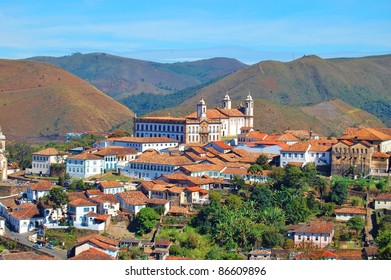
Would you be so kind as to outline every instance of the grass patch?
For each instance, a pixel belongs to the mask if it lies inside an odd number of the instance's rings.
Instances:
[[[96,231],[89,230],[77,229],[73,227],[70,227],[66,229],[47,229],[46,232],[46,237],[48,242],[51,241],[54,246],[67,250],[71,249],[77,242],[77,239],[83,236],[85,236],[92,233],[96,233]]]

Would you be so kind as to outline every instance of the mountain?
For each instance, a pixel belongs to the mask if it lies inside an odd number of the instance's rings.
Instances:
[[[255,116],[254,120],[255,128],[266,132],[281,131],[289,128],[294,129],[313,129],[325,135],[340,134],[346,126],[369,126],[378,127],[391,126],[391,55],[358,58],[321,59],[315,56],[306,56],[300,59],[286,63],[275,61],[267,61],[258,63],[227,76],[201,89],[179,104],[174,107],[151,113],[151,116],[161,115],[182,116],[195,111],[197,102],[203,97],[207,104],[208,108],[220,107],[222,98],[228,92],[235,107],[244,101],[250,91],[255,103]]]
[[[66,71],[52,65],[38,62],[0,59],[0,125],[8,139],[48,138],[59,136],[64,136],[66,132],[87,131],[106,131],[127,121],[135,115],[126,107],[89,84],[85,81]]]
[[[116,99],[120,100],[128,96],[142,93],[163,94],[169,94],[190,87],[197,86],[226,75],[230,74],[248,66],[236,60],[228,58],[215,58],[196,61],[192,62],[170,63],[159,63],[133,59],[102,53],[97,53],[83,54],[77,53],[69,56],[57,57],[36,57],[28,58],[28,60],[44,62],[55,65],[68,71],[87,81],[102,91]]]
[[[194,110],[196,102],[203,96],[209,107],[219,106],[224,95],[228,92],[233,102],[237,104],[246,97],[249,91],[255,100],[267,101],[277,106],[283,105],[288,106],[316,106],[316,104],[330,104],[325,101],[338,99],[349,105],[368,112],[380,119],[386,126],[391,126],[391,55],[356,58],[322,59],[316,56],[307,56],[291,62],[285,63],[274,61],[261,62],[236,72],[202,89],[178,106],[187,108]],[[266,121],[273,122],[272,118],[265,115],[266,119],[254,120],[257,126]]]

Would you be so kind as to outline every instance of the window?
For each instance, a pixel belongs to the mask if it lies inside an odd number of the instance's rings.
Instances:
[[[86,208],[83,208],[83,212],[89,212],[89,208],[88,207],[84,207]]]

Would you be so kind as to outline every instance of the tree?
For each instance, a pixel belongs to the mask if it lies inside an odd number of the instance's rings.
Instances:
[[[256,163],[257,164],[262,167],[262,169],[266,170],[270,170],[271,168],[269,163],[269,159],[266,155],[262,154],[257,158]]]
[[[351,218],[350,218],[347,223],[348,228],[353,230],[358,231],[362,230],[365,226],[365,221],[362,217],[356,216]]]
[[[149,233],[154,227],[156,225],[156,221],[159,217],[159,216],[155,211],[155,210],[149,207],[144,207],[146,208],[141,209],[138,214],[137,216],[136,223],[137,223],[136,230],[139,235],[141,235],[145,233]]]
[[[6,147],[7,152],[8,150],[8,161],[11,162],[16,162],[20,165],[18,166],[22,169],[25,169],[31,167],[32,161],[32,154],[33,150],[31,146],[29,144],[21,142],[16,142],[12,144],[8,144]]]
[[[230,194],[227,198],[225,202],[226,205],[234,209],[238,209],[242,207],[242,200],[239,195]]]
[[[58,209],[61,208],[68,203],[69,203],[69,198],[67,192],[63,189],[59,187],[55,187],[50,190],[48,195],[45,198],[44,196],[44,200],[49,201],[51,201],[53,204],[53,208],[57,213],[57,220],[58,218]]]
[[[250,200],[254,201],[255,203],[255,207],[259,210],[261,211],[267,208],[275,206],[274,205],[274,198],[273,191],[268,187],[262,184],[257,184],[254,188],[254,189],[250,196]]]
[[[346,202],[348,195],[348,185],[346,182],[340,181],[336,181],[332,187],[332,189],[330,195],[330,201],[336,203],[337,205],[341,205]]]
[[[259,175],[257,174],[262,174],[263,169],[262,168],[260,165],[256,164],[252,164],[248,170],[248,171],[250,174],[254,174]]]
[[[238,175],[234,175],[234,177],[231,181],[231,184],[235,185],[238,191],[239,190],[244,189],[246,185],[245,182],[245,180],[239,176]]]

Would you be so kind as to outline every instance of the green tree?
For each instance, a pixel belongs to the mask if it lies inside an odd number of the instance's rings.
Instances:
[[[336,203],[337,205],[341,205],[346,202],[348,195],[348,185],[346,182],[340,181],[336,181],[332,187],[329,200],[332,202]]]
[[[225,201],[225,204],[229,207],[233,208],[234,209],[238,209],[242,207],[242,200],[240,196],[232,194],[230,194]]]
[[[274,205],[274,195],[272,190],[268,187],[263,184],[257,184],[254,188],[250,196],[250,200],[254,201],[255,203],[255,207],[259,210],[261,211],[267,208],[275,206]]]
[[[252,164],[248,170],[248,171],[250,174],[254,174],[259,175],[257,174],[262,174],[263,169],[262,168],[260,165],[256,164]]]
[[[6,145],[6,149],[8,153],[8,161],[11,162],[16,162],[20,165],[18,166],[22,169],[25,169],[31,167],[32,162],[32,158],[33,148],[29,144],[21,142],[17,142],[13,143],[8,143],[8,145]]]
[[[231,185],[232,183],[235,187],[236,185],[237,190],[240,190],[245,189],[246,186],[245,181],[244,179],[237,175],[234,175],[234,177],[231,181]]]
[[[149,207],[144,207],[146,208],[141,209],[138,214],[136,219],[137,227],[136,225],[136,230],[139,235],[141,235],[145,233],[149,233],[155,226],[158,218],[159,218],[159,216],[155,211],[155,210]]]
[[[270,170],[271,168],[269,163],[269,159],[267,155],[262,154],[257,158],[256,163],[256,164],[262,167],[262,169],[266,170]]]
[[[51,201],[53,204],[53,211],[54,209],[57,213],[57,218],[58,216],[58,209],[63,207],[64,206],[68,203],[69,203],[69,198],[67,192],[63,189],[59,187],[55,187],[50,190],[47,196],[46,195],[43,199],[47,201]]]
[[[365,221],[362,217],[356,216],[351,218],[350,218],[347,223],[348,228],[353,230],[360,231],[365,227]]]
[[[280,232],[275,228],[274,227],[270,227],[264,231],[262,235],[262,243],[263,247],[268,248],[282,247],[284,243],[284,238]]]

